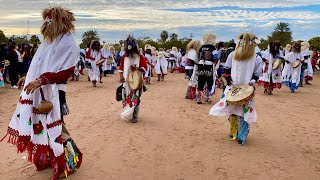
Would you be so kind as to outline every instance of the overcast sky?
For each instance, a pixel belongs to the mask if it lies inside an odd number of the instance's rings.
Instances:
[[[238,33],[245,31],[253,32],[261,38],[265,38],[270,34],[277,23],[281,21],[289,23],[295,40],[307,40],[315,36],[320,36],[320,0],[227,0],[160,0],[85,0],[66,0],[62,1],[30,0],[0,0],[0,28],[8,36],[15,34],[27,34],[28,30],[28,20],[30,25],[29,34],[40,34],[39,30],[42,20],[40,15],[43,8],[56,5],[61,5],[70,9],[76,14],[76,40],[80,42],[82,33],[91,29],[97,29],[102,40],[109,42],[125,38],[128,34],[132,34],[136,37],[149,36],[154,39],[158,38],[161,31],[166,29],[170,33],[177,33],[180,38],[185,37],[189,37],[193,33],[194,38],[201,39],[203,32],[212,32],[216,34],[218,40],[226,40],[235,39]]]

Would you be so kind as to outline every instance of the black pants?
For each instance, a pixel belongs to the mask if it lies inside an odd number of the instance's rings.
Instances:
[[[83,70],[85,66],[83,62],[81,61],[79,62],[81,70]]]
[[[193,69],[187,69],[186,71],[186,75],[187,79],[191,79],[193,73]]]
[[[26,74],[29,68],[31,63],[31,59],[25,59],[24,62],[25,70],[25,72]]]
[[[26,73],[25,67],[25,63],[23,62],[19,62],[18,65],[18,74],[20,77],[20,78],[24,76]]]
[[[213,69],[212,65],[203,65],[199,64],[198,67],[198,73],[199,71],[198,80],[198,89],[199,91],[203,91],[204,89],[204,87],[207,83],[207,90],[211,91],[213,83]]]
[[[60,108],[61,120],[64,121],[64,117],[63,119],[64,113],[63,113],[65,110],[63,108],[66,103],[66,92],[65,92],[61,90],[59,90],[59,96]]]
[[[9,77],[11,82],[11,86],[15,86],[17,84],[18,80],[18,73],[17,68],[10,68],[9,71]]]
[[[170,60],[168,65],[171,69],[175,69],[176,67],[176,61],[174,61]]]

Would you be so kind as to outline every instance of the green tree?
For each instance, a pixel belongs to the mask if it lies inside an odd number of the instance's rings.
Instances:
[[[178,35],[174,33],[174,34],[170,36],[170,41],[167,41],[167,39],[164,43],[162,39],[156,40],[152,39],[148,36],[144,36],[136,38],[136,41],[139,47],[144,49],[145,44],[149,44],[154,47],[158,49],[160,48],[164,48],[168,49],[173,47],[174,46],[178,48],[186,48],[187,44],[191,41],[191,38],[185,37],[181,39],[178,39]],[[117,45],[117,50],[120,49],[120,45],[119,48]]]
[[[310,46],[316,49],[316,50],[320,50],[320,36],[316,37],[314,37],[309,40],[309,42]]]
[[[173,41],[174,40],[178,40],[178,35],[176,33],[172,33],[170,36],[170,40]]]
[[[81,50],[82,49],[85,49],[87,46],[88,45],[82,42],[79,46]]]
[[[40,40],[38,36],[36,35],[32,35],[30,38],[29,42],[32,44],[39,44],[40,42]]]
[[[20,45],[24,43],[28,43],[27,36],[20,36],[12,35],[9,39],[15,40],[14,41],[17,45],[20,44]]]
[[[235,40],[233,39],[229,40],[231,41],[224,42],[224,47],[227,49],[231,43],[235,43]]]
[[[167,40],[169,36],[168,31],[164,30],[165,31],[162,31],[160,35],[161,41],[163,43],[165,43]]]
[[[292,34],[291,30],[289,26],[289,23],[279,22],[281,23],[278,23],[274,29],[274,30],[271,35],[272,36],[268,36],[268,40],[269,42],[274,41],[279,41],[282,46],[286,46],[285,45],[292,42],[293,38],[292,39]]]
[[[267,49],[268,46],[270,42],[269,41],[262,38],[260,41],[262,42],[259,44],[260,49],[262,50],[263,48],[263,50]]]
[[[278,22],[274,30],[277,32],[282,32],[280,33],[287,32],[291,32],[290,28],[289,27],[289,23],[280,22],[279,24]]]
[[[99,41],[100,39],[100,38],[97,31],[95,30],[90,30],[85,32],[84,32],[82,36],[82,43],[86,44],[90,43],[94,40],[95,40]]]
[[[0,44],[4,43],[7,44],[8,42],[8,38],[7,38],[2,30],[0,30]]]

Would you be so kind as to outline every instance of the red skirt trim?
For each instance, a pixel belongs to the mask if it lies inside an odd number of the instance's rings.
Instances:
[[[305,79],[309,81],[312,81],[313,79],[313,77],[309,76],[305,76]]]
[[[268,82],[262,81],[258,81],[258,85],[260,86],[264,86],[265,90],[266,89],[268,88],[270,83]],[[282,87],[282,83],[272,83],[272,87],[275,89],[276,88],[280,89]]]
[[[58,120],[52,123],[47,125],[47,129],[53,128],[62,124],[62,120]]]
[[[21,96],[19,100],[20,104],[32,105],[33,103],[34,102],[30,99],[22,99]]]
[[[7,133],[0,141],[1,143],[8,135],[9,137],[7,142],[16,146],[17,148],[17,153],[20,153],[27,152],[28,156],[28,161],[34,163],[38,171],[40,171],[45,169],[50,166],[54,169],[56,165],[57,167],[58,173],[64,173],[66,166],[65,153],[63,153],[57,157],[55,156],[54,155],[53,150],[47,145],[45,145],[35,144],[31,142],[31,137],[29,136],[20,136],[18,131],[9,127],[7,131]],[[76,166],[78,169],[81,165],[82,161],[82,154],[78,148],[75,144],[73,144],[75,147],[79,155],[79,161]],[[69,175],[72,172],[68,172]]]

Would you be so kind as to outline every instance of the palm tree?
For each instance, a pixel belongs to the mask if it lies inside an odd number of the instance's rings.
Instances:
[[[177,40],[178,39],[178,35],[176,33],[172,33],[170,36],[170,39],[173,40]]]
[[[82,42],[86,44],[90,43],[94,40],[95,40],[99,41],[100,39],[97,31],[95,30],[91,30],[84,32],[82,36]]]
[[[291,43],[292,39],[292,33],[289,26],[289,23],[279,22],[281,23],[277,23],[276,27],[275,27],[273,32],[272,32],[271,36],[268,36],[268,43],[274,41],[279,41],[282,46],[286,46],[284,45]]]
[[[274,30],[275,30],[275,32],[283,33],[286,32],[290,32],[289,23],[279,22],[281,23],[277,23],[277,24]]]
[[[165,30],[161,32],[160,36],[162,43],[166,42],[169,36],[167,30],[166,32]]]

